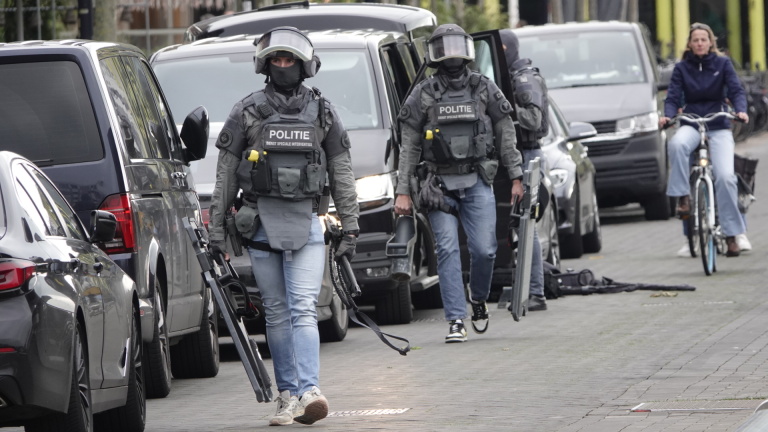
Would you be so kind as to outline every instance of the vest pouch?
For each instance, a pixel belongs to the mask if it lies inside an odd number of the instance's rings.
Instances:
[[[251,179],[254,190],[258,192],[268,193],[271,189],[271,178],[270,167],[265,158],[263,158],[258,162],[253,164],[253,167],[251,171]]]
[[[474,157],[482,157],[488,154],[488,135],[484,134],[473,137],[474,151]]]
[[[430,150],[434,159],[434,162],[441,163],[446,163],[451,161],[451,157],[450,150],[448,145],[445,141],[443,136],[439,133],[435,133],[433,139],[429,140],[424,139],[424,148]]]
[[[277,171],[277,178],[280,195],[285,198],[292,198],[296,197],[299,190],[299,186],[301,183],[301,169],[281,167]]]
[[[320,188],[321,180],[324,184],[324,179],[321,178],[324,173],[320,164],[308,164],[306,168],[306,183],[304,186],[304,192],[308,194],[312,194],[313,193],[318,194],[321,190]]]
[[[494,180],[498,169],[498,160],[484,160],[476,163],[477,172],[486,184],[493,185]]]
[[[235,215],[235,225],[238,231],[244,238],[249,239],[255,234],[259,227],[259,214],[257,209],[246,205],[244,205]]]
[[[459,136],[457,137],[452,137],[450,143],[450,150],[451,154],[455,160],[460,160],[465,159],[469,157],[470,145],[470,141],[469,137],[465,136]]]

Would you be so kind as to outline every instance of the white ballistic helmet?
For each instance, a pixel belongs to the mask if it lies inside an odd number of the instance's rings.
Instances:
[[[287,26],[274,28],[263,35],[259,39],[254,41],[256,48],[254,59],[256,74],[265,74],[268,59],[272,57],[289,55],[295,59],[303,61],[303,71],[306,78],[315,76],[320,67],[320,61],[318,57],[314,55],[314,48],[307,36],[296,28]]]

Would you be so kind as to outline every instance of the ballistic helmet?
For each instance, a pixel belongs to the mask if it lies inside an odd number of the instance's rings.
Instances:
[[[455,24],[444,24],[437,27],[428,40],[428,51],[427,58],[428,66],[435,68],[440,61],[453,58],[466,60],[467,62],[474,60],[475,54],[473,38],[468,34],[459,26]]]
[[[312,44],[306,35],[294,27],[276,27],[262,35],[259,39],[254,41],[256,48],[254,59],[256,74],[268,74],[266,66],[269,58],[279,56],[292,57],[303,62],[303,73],[306,78],[313,77],[320,68],[320,61],[318,57],[314,55],[314,49]]]

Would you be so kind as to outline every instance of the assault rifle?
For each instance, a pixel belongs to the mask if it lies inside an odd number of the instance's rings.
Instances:
[[[239,279],[235,270],[229,262],[225,260],[223,252],[217,249],[213,251],[209,247],[207,232],[204,228],[199,228],[193,219],[184,219],[184,227],[189,237],[201,268],[204,282],[211,289],[218,307],[222,314],[257,398],[258,402],[268,402],[272,400],[271,380],[260,354],[255,340],[251,339],[245,327],[243,319],[253,319],[258,317],[259,311],[250,299],[247,288]],[[238,306],[238,302],[233,295],[233,291],[243,296],[242,307]]]
[[[331,273],[331,281],[334,289],[348,311],[349,317],[353,322],[374,332],[382,342],[402,355],[406,355],[410,348],[410,344],[407,339],[382,332],[376,323],[364,313],[360,311],[353,298],[360,296],[361,291],[348,258],[344,256],[336,258],[335,253],[344,236],[337,220],[331,216],[326,214],[323,219],[325,224],[325,242],[330,245],[328,256],[328,262]],[[407,344],[403,347],[398,347],[392,344],[387,338],[399,340]]]

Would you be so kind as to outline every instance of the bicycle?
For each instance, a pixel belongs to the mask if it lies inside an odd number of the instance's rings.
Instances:
[[[672,118],[665,126],[665,129],[677,123],[683,118],[687,121],[697,124],[700,137],[699,144],[692,154],[693,160],[690,175],[691,192],[690,203],[691,214],[685,220],[687,225],[686,232],[692,257],[697,257],[696,246],[698,244],[705,273],[708,277],[716,271],[716,255],[725,253],[727,248],[724,234],[721,229],[718,218],[715,197],[713,170],[709,156],[709,152],[707,132],[707,123],[722,117],[741,122],[742,120],[729,112],[716,112],[702,117],[692,113],[681,113]]]

